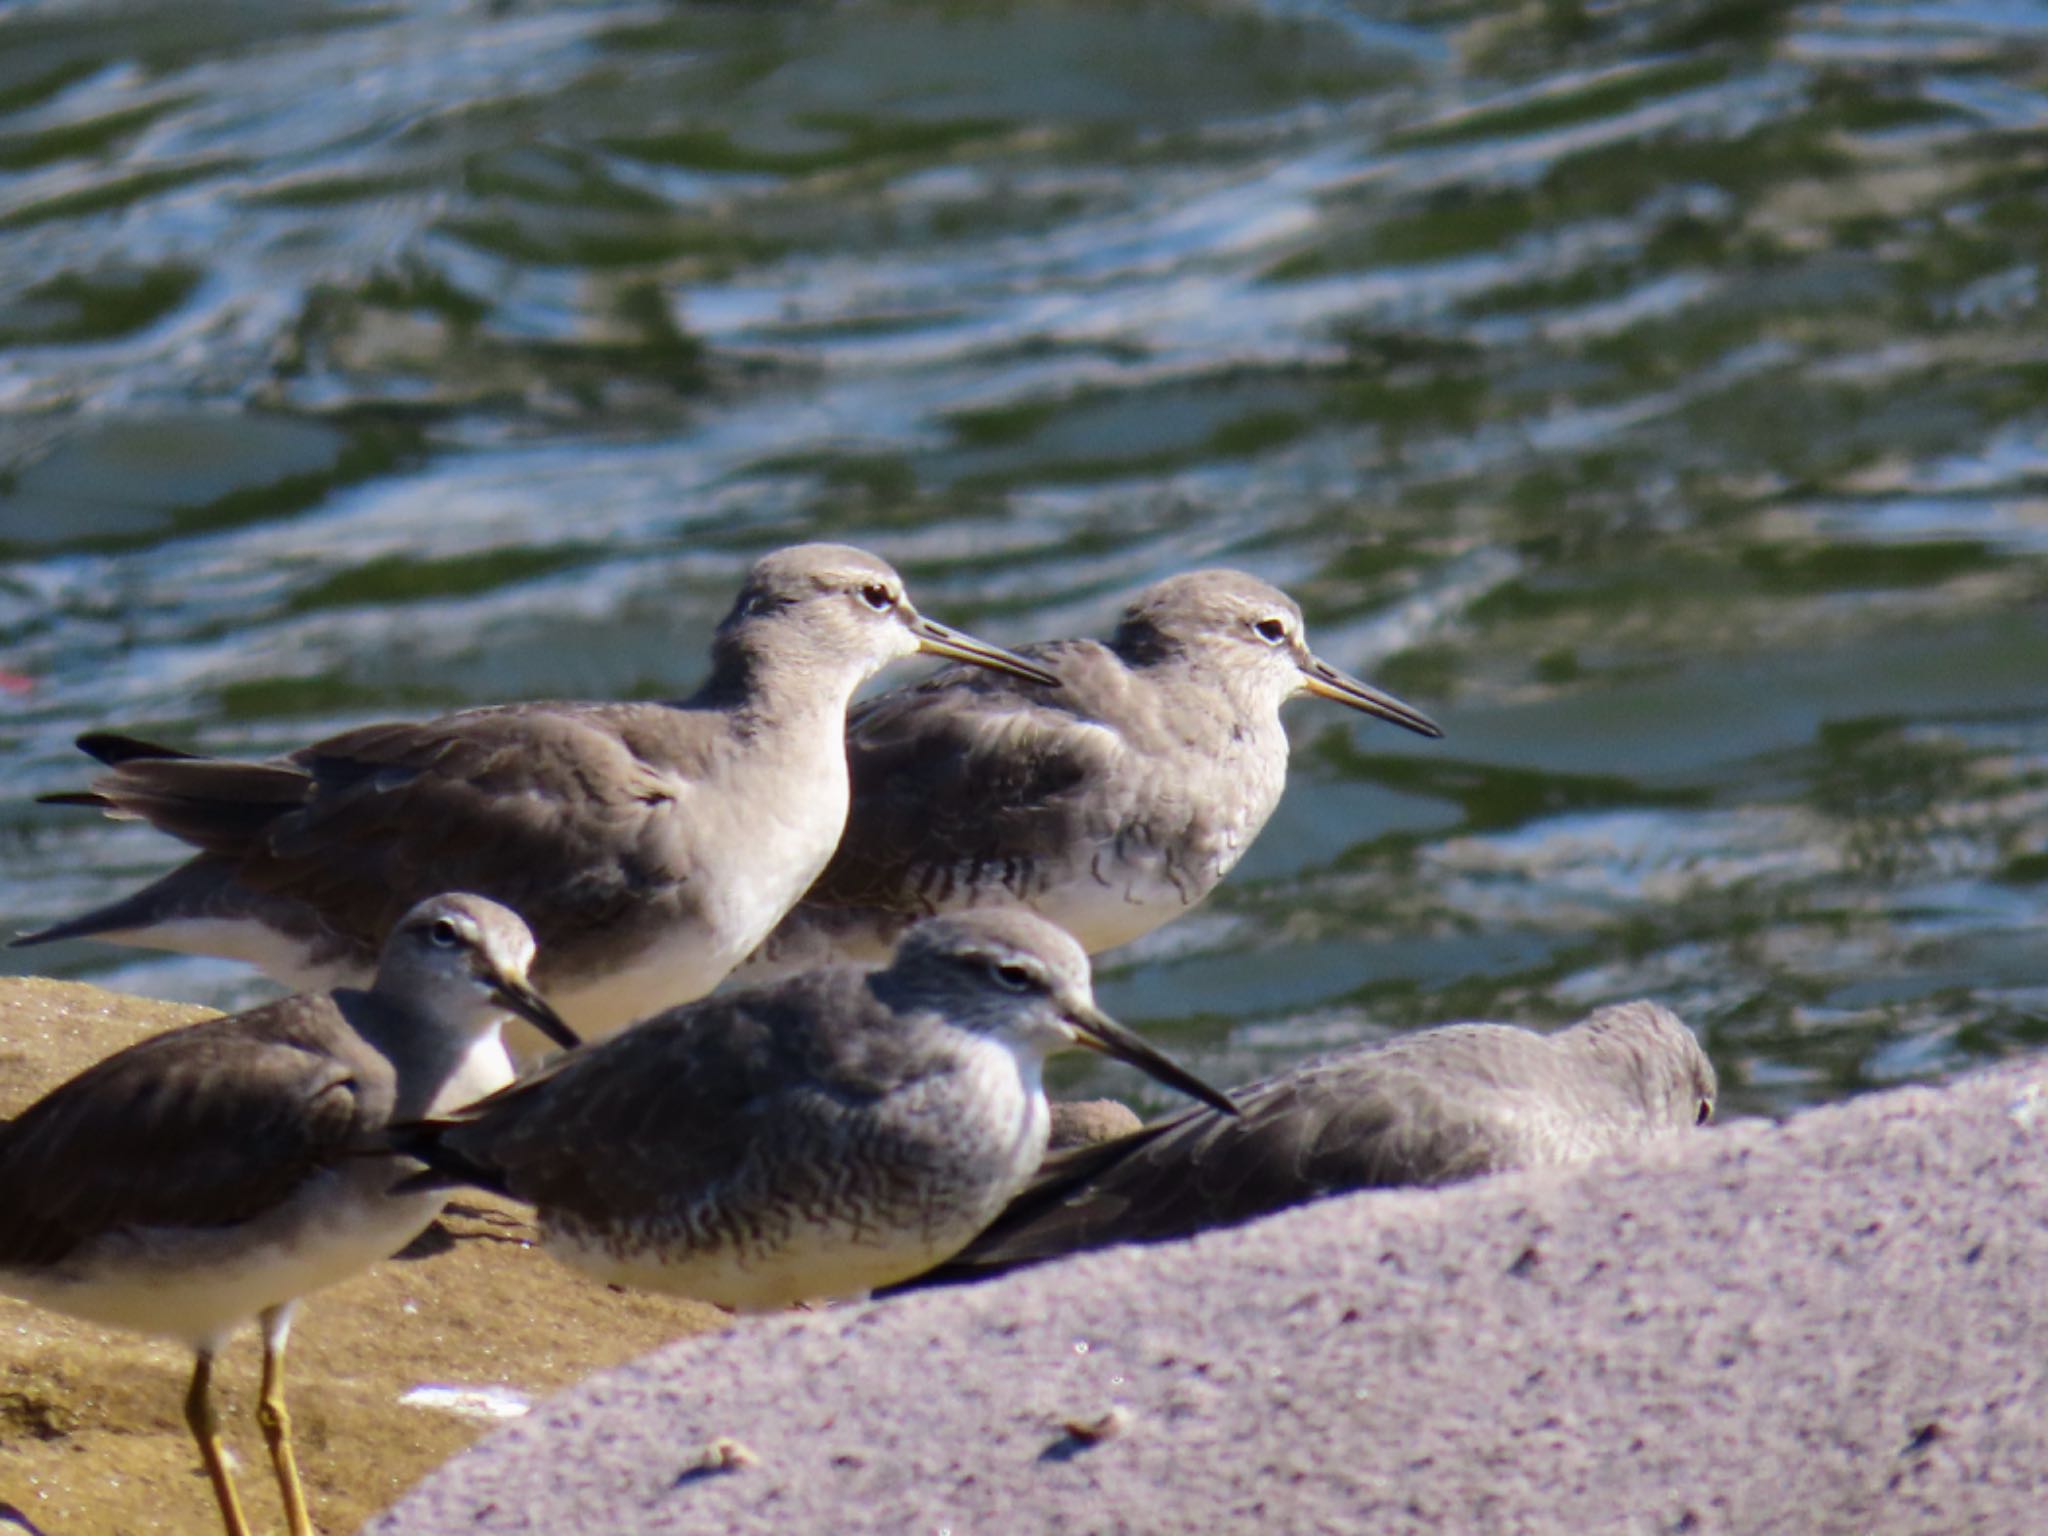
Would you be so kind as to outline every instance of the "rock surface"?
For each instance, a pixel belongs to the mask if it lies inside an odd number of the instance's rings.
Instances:
[[[1582,1169],[1515,1174],[1450,1190],[1353,1195],[1184,1243],[1096,1254],[974,1287],[789,1318],[756,1319],[728,1335],[683,1342],[570,1390],[450,1464],[368,1528],[378,1536],[497,1532],[1339,1532],[1802,1533],[2022,1533],[2048,1529],[2048,1067],[2019,1063],[1947,1087],[1885,1093],[1778,1125],[1739,1124]]]

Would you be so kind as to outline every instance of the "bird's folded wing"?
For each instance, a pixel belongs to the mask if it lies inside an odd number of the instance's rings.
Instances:
[[[1233,1092],[1242,1113],[1235,1119],[1206,1108],[1192,1108],[1111,1141],[1054,1156],[986,1231],[930,1278],[956,1281],[1117,1243],[1160,1241],[1231,1225],[1344,1190],[1449,1182],[1491,1170],[1503,1156],[1484,1126],[1444,1112],[1427,1087],[1399,1070],[1382,1073],[1354,1056],[1322,1070],[1312,1065]]]
[[[595,1222],[633,1219],[652,1205],[673,1203],[687,1192],[711,1195],[727,1180],[744,1177],[750,1152],[814,1135],[839,1114],[891,1089],[891,1062],[875,1058],[876,1042],[862,1042],[867,1059],[826,1055],[785,988],[773,993],[734,993],[643,1022],[615,1038],[558,1059],[533,1075],[427,1128],[447,1154],[445,1167],[552,1212]],[[437,1162],[432,1145],[419,1152],[431,1166]]]
[[[1034,860],[1113,837],[1127,810],[1115,791],[1127,749],[1118,732],[1085,714],[1085,689],[1011,685],[981,669],[956,666],[917,686],[887,694],[856,711],[847,730],[853,804],[839,849],[805,900],[821,904],[924,913],[942,903],[954,882],[1004,877]],[[1026,647],[1026,654],[1054,656],[1060,647]]]
[[[363,1082],[360,1068],[294,1042],[193,1032],[205,1025],[160,1036],[111,1057],[34,1104],[0,1132],[0,1267],[57,1264],[78,1246],[123,1228],[214,1228],[246,1221],[287,1199],[312,1173],[335,1162],[363,1132],[365,1116],[390,1095],[387,1083]]]
[[[451,889],[481,890],[517,908],[531,894],[567,895],[588,906],[587,921],[598,924],[664,873],[671,844],[648,828],[651,810],[687,795],[687,780],[639,758],[605,712],[516,707],[473,712],[432,722],[373,725],[339,735],[271,763],[192,758],[125,758],[93,786],[102,801],[232,863],[236,879],[254,890],[307,903],[339,930],[375,942],[419,898]],[[578,871],[581,887],[563,892],[562,870]]]

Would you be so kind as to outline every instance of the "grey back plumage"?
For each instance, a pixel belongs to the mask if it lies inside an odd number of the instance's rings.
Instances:
[[[1070,937],[1025,911],[1002,911],[929,921],[912,930],[887,968],[830,967],[675,1009],[551,1066],[461,1113],[399,1135],[396,1146],[424,1160],[440,1179],[490,1187],[535,1205],[558,1253],[600,1275],[748,1308],[849,1292],[915,1272],[976,1232],[1039,1163],[1048,1129],[1037,1065],[1047,1052],[1084,1039],[1154,1070],[1148,1052],[1093,1008],[1086,957]]]
[[[603,990],[611,977],[654,954],[655,972],[619,996],[579,1000],[592,1029],[615,1029],[644,1011],[703,994],[757,941],[824,865],[843,819],[843,717],[851,693],[887,661],[921,650],[1047,674],[918,614],[886,561],[845,546],[813,543],[759,559],[713,640],[711,675],[692,697],[677,703],[527,703],[470,710],[423,722],[385,722],[341,733],[266,763],[223,762],[98,732],[79,743],[109,768],[86,794],[49,797],[147,821],[200,850],[197,858],[127,899],[15,942],[102,935],[251,958],[287,983],[365,977],[382,938],[410,905],[440,889],[476,890],[522,911],[542,938],[538,978],[545,991]],[[761,826],[779,830],[782,845],[762,850]]]
[[[573,1222],[598,1226],[637,1221],[681,1191],[712,1204],[753,1158],[832,1138],[843,1112],[878,1103],[924,1067],[912,1038],[873,1004],[868,975],[849,967],[811,973],[771,988],[724,994],[662,1014],[587,1050],[557,1059],[509,1088],[431,1127],[432,1141],[406,1145],[456,1182],[482,1184]],[[844,1021],[847,1029],[821,1030],[824,1020]],[[875,1028],[852,1027],[872,1017]]]
[[[373,991],[295,995],[256,1009],[167,1031],[119,1051],[56,1088],[0,1128],[0,1271],[46,1269],[96,1240],[124,1231],[232,1228],[283,1204],[317,1171],[333,1166],[399,1112],[424,1113],[444,1080],[458,1068],[470,1038],[503,1014],[491,991],[495,982],[523,977],[533,940],[515,913],[472,896],[443,896],[417,906],[391,936]]]
[[[988,1230],[948,1263],[913,1285],[974,1279],[1074,1252],[1118,1243],[1160,1241],[1242,1221],[1340,1191],[1380,1187],[1447,1184],[1507,1169],[1565,1164],[1684,1130],[1710,1119],[1717,1091],[1713,1067],[1689,1030],[1669,1010],[1645,1001],[1606,1007],[1553,1036],[1496,1024],[1455,1024],[1316,1059],[1234,1092],[1242,1114],[1235,1119],[1197,1108],[1169,1116],[1127,1136],[1053,1157]]]
[[[1088,994],[1087,960],[1069,938],[1027,914],[1005,912],[919,926],[890,966],[877,970],[848,965],[818,969],[773,985],[734,991],[669,1011],[587,1050],[571,1053],[435,1126],[408,1148],[463,1182],[479,1183],[535,1205],[558,1220],[597,1227],[630,1225],[666,1208],[720,1209],[734,1201],[796,1199],[795,1183],[775,1191],[777,1181],[857,1180],[860,1166],[846,1157],[864,1137],[857,1123],[908,1090],[933,1088],[969,1067],[958,1037],[1002,1025],[1034,1002],[990,981],[988,955],[1035,955],[1054,985]],[[896,1128],[901,1139],[946,1126],[906,1120]]]
[[[1257,836],[1284,789],[1288,748],[1279,707],[1300,692],[1319,692],[1426,734],[1441,734],[1425,716],[1320,662],[1307,647],[1300,608],[1284,593],[1247,573],[1219,569],[1185,573],[1154,584],[1134,597],[1110,641],[1066,640],[1025,647],[1025,654],[1060,677],[1052,691],[956,666],[858,707],[847,724],[852,796],[846,829],[831,863],[758,955],[753,972],[766,975],[831,956],[872,957],[915,918],[999,900],[1032,905],[1098,949],[1136,935],[1092,931],[1061,890],[1085,879],[1119,890],[1138,880],[1145,889],[1115,905],[1117,924],[1147,928],[1204,897]]]

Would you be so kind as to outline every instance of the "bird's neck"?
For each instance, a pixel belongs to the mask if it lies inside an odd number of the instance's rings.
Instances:
[[[479,1032],[461,1039],[452,1061],[436,1078],[430,1092],[422,1082],[422,1100],[417,1111],[410,1111],[407,1094],[402,1088],[399,1105],[401,1118],[438,1116],[451,1112],[510,1085],[517,1073],[502,1037],[502,1020],[496,1020]]]
[[[720,636],[713,646],[713,669],[702,686],[682,704],[687,708],[723,712],[747,733],[809,728],[822,719],[831,721],[835,734],[842,729],[847,706],[872,669],[840,657],[820,655],[810,648],[783,644],[772,657],[750,643],[743,630]]]
[[[456,1022],[409,1007],[373,987],[365,996],[369,1006],[356,1010],[356,1032],[392,1064],[397,1080],[394,1119],[415,1119],[466,1103],[511,1081],[513,1069],[500,1037],[503,1018],[486,1010]]]

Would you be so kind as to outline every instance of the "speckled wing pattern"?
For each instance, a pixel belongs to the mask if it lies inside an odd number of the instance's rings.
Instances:
[[[438,721],[371,725],[335,736],[270,763],[242,763],[167,753],[147,757],[129,748],[93,787],[94,802],[146,820],[232,867],[236,879],[255,891],[305,903],[339,931],[373,945],[417,899],[447,889],[475,890],[523,909],[522,895],[545,886],[552,900],[575,909],[579,928],[601,928],[674,874],[673,845],[651,812],[677,799],[691,764],[669,771],[646,759],[658,734],[664,762],[688,757],[689,715],[663,705],[518,705],[462,713]],[[617,852],[594,866],[589,851],[598,845]],[[550,872],[578,871],[567,883]]]
[[[851,713],[847,733],[853,809],[835,857],[805,897],[806,905],[872,908],[920,916],[938,910],[956,884],[995,877],[1016,890],[1033,862],[1112,838],[1133,808],[1129,797],[1103,792],[1124,780],[1117,770],[1126,750],[1117,732],[1091,713],[1090,703],[1103,689],[1122,687],[1122,664],[1094,641],[1066,641],[1022,647],[1020,653],[1058,672],[1062,686],[1052,689],[974,667],[950,666],[922,683],[881,696]],[[977,852],[972,864],[947,857],[948,849]]]
[[[916,1283],[976,1278],[1073,1252],[1117,1243],[1159,1241],[1232,1224],[1342,1190],[1453,1182],[1522,1163],[1528,1156],[1519,1125],[1484,1080],[1477,1100],[1448,1101],[1437,1090],[1444,1055],[1459,1055],[1462,1043],[1454,1028],[1429,1032],[1428,1054],[1440,1061],[1437,1070],[1411,1061],[1403,1043],[1320,1059],[1232,1093],[1243,1113],[1236,1120],[1199,1106],[1112,1141],[1048,1157],[1040,1172],[991,1226],[959,1255]],[[1501,1031],[1507,1050],[1540,1078],[1548,1064],[1544,1040],[1520,1031]],[[1502,1041],[1492,1039],[1486,1077],[1513,1078],[1517,1063],[1498,1059]]]
[[[221,1228],[252,1218],[289,1198],[308,1176],[336,1159],[388,1116],[395,1089],[389,1061],[345,1031],[352,1048],[337,1056],[326,1039],[345,1030],[325,997],[294,997],[228,1020],[209,1020],[148,1039],[113,1055],[45,1096],[0,1130],[0,1267],[45,1268],[101,1235],[132,1227]]]
[[[764,989],[715,998],[645,1021],[615,1038],[570,1056],[398,1144],[448,1178],[493,1188],[561,1216],[597,1225],[639,1222],[650,1209],[679,1209],[684,1199],[714,1209],[726,1184],[747,1174],[737,1147],[780,1157],[813,1137],[844,1144],[832,1124],[895,1091],[930,1066],[867,991],[863,973],[836,967]],[[817,1021],[872,1009],[875,1023],[867,1029],[818,1029]]]

